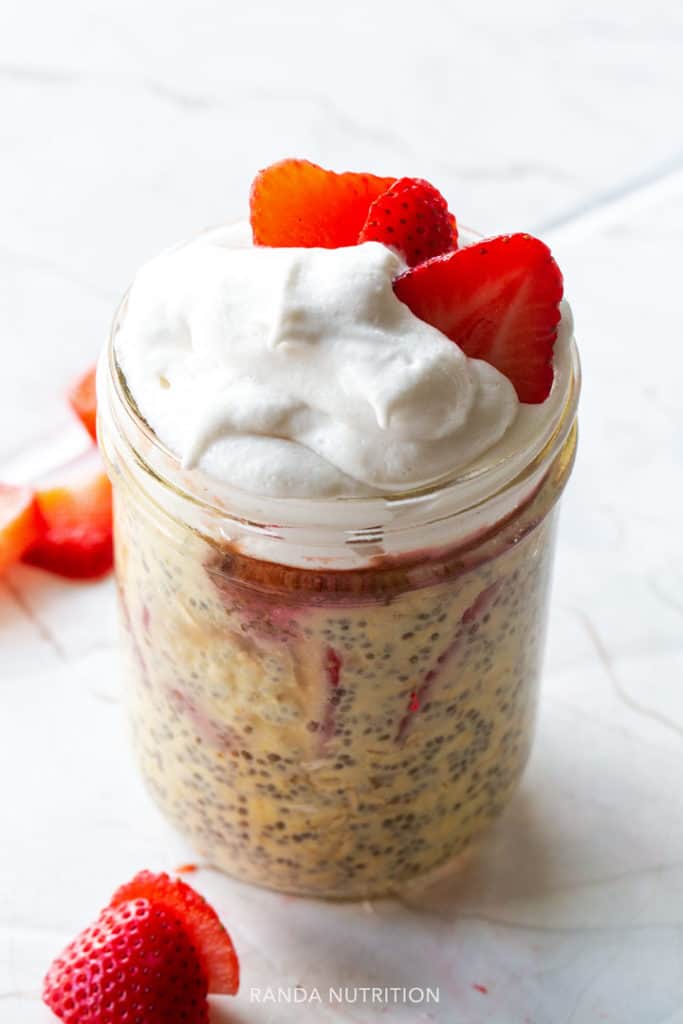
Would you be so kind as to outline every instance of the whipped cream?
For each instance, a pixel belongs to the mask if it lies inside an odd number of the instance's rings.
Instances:
[[[419,318],[393,294],[392,282],[406,267],[395,253],[375,241],[340,249],[282,249],[250,246],[244,226],[213,231],[155,258],[140,270],[131,288],[116,344],[117,359],[139,410],[160,439],[189,468],[198,466],[211,476],[254,494],[276,497],[317,497],[390,495],[413,491],[482,464],[513,457],[555,422],[566,391],[571,315],[565,303],[555,355],[555,381],[548,399],[540,405],[521,405],[509,380],[484,361],[468,358],[454,342]]]

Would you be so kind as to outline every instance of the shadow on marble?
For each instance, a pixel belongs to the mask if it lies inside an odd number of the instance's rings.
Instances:
[[[470,907],[485,895],[486,901],[504,904],[525,899],[535,899],[546,890],[553,876],[553,846],[557,837],[531,790],[524,788],[516,793],[505,813],[474,849],[468,852],[459,863],[452,863],[426,881],[408,885],[398,900],[403,907],[420,914],[437,916],[444,920],[456,920],[465,906]]]

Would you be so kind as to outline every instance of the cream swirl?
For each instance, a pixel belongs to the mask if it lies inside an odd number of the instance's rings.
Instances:
[[[398,255],[376,242],[340,249],[282,249],[244,246],[237,231],[216,231],[153,259],[141,269],[129,293],[125,317],[116,340],[117,356],[139,410],[164,444],[178,454],[187,468],[197,465],[213,476],[250,492],[267,496],[323,497],[401,493],[425,486],[468,467],[519,429],[521,407],[510,381],[488,364],[468,357],[443,334],[415,316],[394,294],[391,282],[405,268]]]

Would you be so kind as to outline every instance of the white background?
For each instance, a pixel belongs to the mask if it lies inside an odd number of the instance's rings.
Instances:
[[[683,1020],[683,554],[681,536],[681,450],[683,155],[683,9],[677,0],[556,2],[260,2],[27,0],[4,4],[0,21],[0,459],[7,477],[36,450],[44,457],[70,421],[61,397],[68,382],[94,359],[117,298],[142,259],[198,229],[245,213],[250,178],[260,166],[286,155],[305,156],[334,167],[426,176],[441,188],[461,220],[488,233],[525,229],[544,234],[564,269],[584,365],[580,457],[564,503],[539,738],[522,790],[479,862],[457,886],[400,903],[340,907],[311,904],[239,886],[205,869],[193,877],[226,919],[242,958],[244,994],[216,1010],[216,1021],[435,1021],[444,1024],[681,1024]],[[70,586],[21,568],[0,585],[0,1020],[18,1024],[50,1021],[38,998],[41,975],[60,946],[94,915],[116,885],[141,867],[170,868],[192,857],[149,802],[132,768],[119,702],[112,585]],[[250,985],[440,985],[438,1007],[269,1009],[249,1003]]]

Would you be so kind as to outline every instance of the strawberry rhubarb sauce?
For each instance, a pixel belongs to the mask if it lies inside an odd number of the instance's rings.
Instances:
[[[124,631],[127,688],[136,749],[144,778],[159,805],[207,859],[235,876],[283,890],[340,898],[384,894],[459,857],[506,806],[523,770],[531,745],[547,607],[556,507],[573,462],[578,371],[560,273],[546,246],[525,234],[475,241],[460,231],[441,194],[423,180],[334,173],[293,159],[261,171],[252,188],[250,228],[217,229],[152,261],[140,272],[122,306],[99,375],[100,437],[114,484],[117,576]]]

